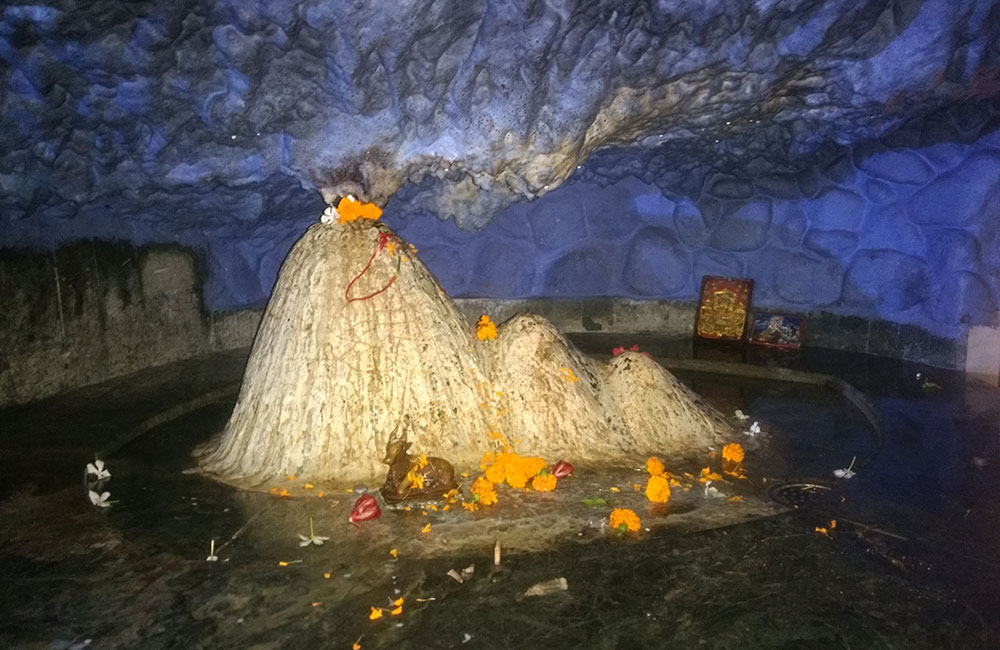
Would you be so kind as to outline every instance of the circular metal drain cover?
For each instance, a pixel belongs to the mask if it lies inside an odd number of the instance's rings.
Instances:
[[[798,507],[802,506],[828,492],[831,488],[825,485],[813,483],[787,483],[771,488],[768,492],[769,497],[777,502],[787,506]]]

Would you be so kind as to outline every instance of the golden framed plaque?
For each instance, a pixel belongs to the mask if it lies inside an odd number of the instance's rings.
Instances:
[[[719,340],[742,341],[746,333],[746,326],[753,285],[752,279],[711,276],[703,276],[696,320],[695,335],[700,338]]]

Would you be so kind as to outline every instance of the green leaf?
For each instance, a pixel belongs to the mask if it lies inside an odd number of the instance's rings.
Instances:
[[[599,498],[593,498],[583,499],[582,502],[586,506],[594,508],[598,508],[607,506],[606,500],[598,497]]]

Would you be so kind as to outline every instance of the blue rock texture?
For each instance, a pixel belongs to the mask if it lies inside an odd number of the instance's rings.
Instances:
[[[663,191],[632,176],[613,182],[573,181],[542,197],[510,207],[470,240],[456,243],[440,268],[425,259],[451,294],[511,298],[578,296],[695,300],[702,275],[747,276],[755,281],[754,304],[762,308],[804,313],[817,310],[918,326],[940,337],[958,339],[969,325],[995,323],[1000,272],[1000,169],[1000,142],[990,135],[966,144],[937,144],[894,154],[881,150],[878,164],[839,164],[837,185],[826,187],[811,198],[787,185],[755,183],[750,196],[738,201],[731,187],[724,184],[725,196],[714,196],[720,180],[708,176],[697,200]],[[442,231],[462,232],[452,222],[391,209],[385,218],[421,247],[448,239]],[[481,259],[499,257],[498,262],[481,262],[471,274],[456,261],[474,240]],[[926,194],[948,209],[932,220]],[[941,196],[942,186],[961,186],[962,197]],[[881,188],[876,199],[866,189],[874,184]]]
[[[15,0],[0,7],[0,246],[48,251],[80,239],[126,240],[135,245],[178,244],[204,256],[210,276],[204,295],[212,310],[262,304],[289,245],[339,195],[350,193],[379,202],[453,294],[495,296],[606,295],[692,298],[703,270],[734,270],[757,279],[758,296],[776,306],[825,306],[937,326],[942,332],[987,317],[972,301],[996,298],[999,140],[1000,6],[996,0],[832,1],[712,0],[690,3],[637,0],[400,0],[386,4],[317,0],[123,2],[66,0],[32,3]],[[875,287],[864,271],[909,274]],[[939,234],[960,249],[954,260],[935,240]],[[789,280],[776,259],[807,275]]]

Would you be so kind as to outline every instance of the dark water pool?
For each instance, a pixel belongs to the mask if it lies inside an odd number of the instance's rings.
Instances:
[[[744,496],[742,503],[706,499],[699,486],[672,499],[673,512],[648,512],[628,484],[642,479],[634,467],[579,468],[572,479],[551,494],[509,499],[492,513],[385,512],[379,521],[356,528],[345,521],[355,495],[339,490],[320,497],[281,499],[266,493],[244,493],[181,470],[190,466],[189,450],[223,426],[233,403],[224,398],[153,428],[105,458],[113,475],[107,487],[116,503],[102,512],[90,506],[81,482],[41,465],[10,479],[8,498],[0,504],[0,567],[7,587],[0,592],[0,646],[17,648],[351,648],[356,642],[363,648],[1000,648],[997,469],[995,394],[946,385],[935,393],[867,389],[881,430],[849,399],[830,387],[720,375],[703,370],[678,372],[679,377],[728,415],[738,408],[763,425],[760,437],[746,437],[748,481],[724,484],[726,494]],[[606,529],[607,510],[614,505],[635,506],[648,530],[624,538]],[[802,482],[826,487],[795,509],[768,499],[775,486]],[[8,418],[18,436],[46,424],[50,406]],[[297,544],[311,517],[326,544],[302,548]],[[524,596],[530,587],[563,577],[567,587],[542,596]],[[833,470],[847,467],[854,456],[857,475],[847,481],[835,479]],[[102,413],[95,403],[79,425],[99,427]],[[473,575],[461,585],[446,574],[475,565]],[[588,508],[582,498],[605,497],[607,508]],[[502,540],[502,565],[493,567],[494,540]],[[403,612],[391,615],[392,601],[403,598]],[[381,620],[368,620],[372,607],[384,608]],[[205,561],[213,539],[219,561]],[[125,409],[123,391],[108,408]],[[81,472],[89,450],[76,448]],[[33,442],[22,436],[21,452]]]

